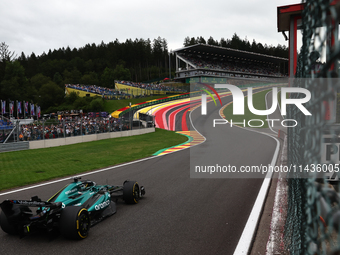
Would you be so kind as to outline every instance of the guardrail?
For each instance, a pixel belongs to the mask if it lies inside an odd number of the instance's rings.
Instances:
[[[5,152],[14,151],[25,150],[29,149],[29,142],[14,142],[12,143],[0,144],[0,152]]]
[[[89,135],[77,136],[63,138],[55,139],[50,139],[31,141],[29,143],[29,149],[34,149],[54,147],[66,145],[76,144],[79,143],[95,141],[106,139],[116,138],[129,136],[140,135],[148,133],[155,132],[155,128],[145,128],[143,129],[138,129],[119,132],[101,133]]]

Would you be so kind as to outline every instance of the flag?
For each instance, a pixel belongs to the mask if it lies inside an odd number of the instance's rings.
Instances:
[[[10,101],[9,105],[10,115],[13,115],[14,105],[14,101]]]
[[[22,114],[22,109],[21,104],[22,104],[20,100],[18,103],[17,101],[17,112],[20,114]]]
[[[40,106],[37,106],[37,113],[39,119],[41,116],[41,111]]]
[[[24,102],[25,108],[25,113],[28,114],[28,102]]]
[[[5,101],[1,101],[2,114],[5,114],[6,110],[6,101],[4,100]]]
[[[34,104],[31,104],[31,116],[34,116],[35,114],[34,108]]]

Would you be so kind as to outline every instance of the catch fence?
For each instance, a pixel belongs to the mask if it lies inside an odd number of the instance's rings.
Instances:
[[[83,118],[56,120],[52,119],[35,121],[30,123],[14,120],[6,122],[6,126],[2,125],[0,129],[0,143],[17,143],[25,141],[31,141],[62,138],[88,135],[112,132],[117,132],[137,129],[141,129],[154,126],[152,116],[147,119],[139,119],[133,118],[133,113],[131,112],[126,118],[122,117],[118,118]]]
[[[288,128],[288,165],[293,165],[304,170],[288,173],[288,208],[284,234],[285,251],[289,254],[340,254],[340,214],[339,171],[337,171],[340,161],[340,127],[337,113],[340,84],[338,77],[338,63],[340,55],[339,41],[337,32],[339,24],[339,1],[311,0],[304,2],[305,6],[302,12],[301,28],[302,36],[302,46],[299,50],[297,69],[295,78],[290,80],[290,86],[308,89],[311,94],[311,98],[305,106],[312,116],[304,115],[297,107],[289,106],[287,118],[296,120],[298,124],[295,128]],[[290,97],[296,99],[306,97],[301,93],[292,93]]]

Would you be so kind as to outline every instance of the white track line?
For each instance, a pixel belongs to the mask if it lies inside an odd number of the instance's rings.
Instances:
[[[242,254],[247,255],[250,249],[260,217],[267,195],[271,181],[273,173],[272,172],[268,172],[263,182],[255,202],[242,234],[237,246],[234,252],[234,255],[238,255]],[[276,141],[277,145],[270,166],[274,167],[276,163],[278,156],[280,147],[280,143],[278,139],[270,135],[256,131],[251,132],[256,132],[270,137]],[[250,131],[252,130],[246,129]]]
[[[126,163],[110,167],[105,168],[98,170],[82,174],[74,175],[81,177],[98,173],[113,170],[113,169],[137,163],[159,157],[178,152],[201,144],[205,142],[207,140],[206,139],[203,135],[199,133],[193,125],[192,121],[191,116],[192,111],[190,111],[189,117],[192,125],[197,132],[198,133],[205,139],[202,143],[185,148],[182,149],[177,151],[170,152],[166,154],[162,155],[153,156],[146,158]],[[39,184],[26,187],[9,191],[2,193],[0,193],[0,196],[2,196],[19,192],[31,189],[37,188],[48,185],[64,181],[70,180],[71,178],[72,177],[68,177],[60,179],[57,180]]]
[[[159,156],[153,156],[151,157],[142,159],[126,163],[123,164],[110,167],[94,171],[85,173],[84,174],[74,175],[77,176],[81,177],[85,176],[98,173],[107,171],[120,167],[125,166],[136,163],[144,161],[157,157]],[[23,188],[10,191],[4,193],[0,193],[0,196],[4,196],[5,195],[14,193],[22,191],[40,187],[56,183],[68,180],[72,179],[70,178],[72,177],[68,177],[66,178],[60,179],[53,181],[48,182],[35,185]]]
[[[268,172],[261,186],[260,190],[256,199],[253,207],[246,224],[243,231],[236,248],[233,254],[236,255],[242,255],[242,254],[246,255],[249,253],[250,249],[256,230],[265,201],[267,196],[273,173],[272,172]],[[280,143],[278,139],[268,134],[264,133],[254,130],[244,128],[247,130],[253,132],[259,133],[270,137],[276,141],[277,145],[270,165],[273,167],[275,166],[278,156],[280,147]],[[238,126],[237,126],[239,128],[243,128]],[[267,101],[266,104],[267,106]]]
[[[265,199],[266,198],[272,174],[268,172],[263,182],[260,190],[252,210],[242,234],[237,246],[234,252],[234,255],[247,254],[250,248],[251,243],[255,232]],[[111,170],[120,167],[125,166],[144,161],[152,159],[156,157],[165,156],[163,155],[159,155],[130,162],[119,165],[106,168],[95,171],[82,174],[76,176],[80,177],[98,173]],[[40,187],[64,181],[71,179],[69,177],[61,179],[31,186],[6,192],[4,193],[0,193],[0,196],[2,196],[22,191]],[[274,166],[276,162],[280,145],[279,141],[275,138],[267,134],[262,133],[257,131],[247,129],[248,131],[255,132],[269,136],[277,141],[277,146],[270,166]],[[191,111],[189,115],[192,126],[197,132],[205,138],[201,133],[199,133],[192,123],[191,114],[194,111]],[[178,152],[174,151],[173,153]],[[165,154],[167,155],[171,153]]]

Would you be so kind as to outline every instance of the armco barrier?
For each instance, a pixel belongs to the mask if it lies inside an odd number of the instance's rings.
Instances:
[[[25,150],[29,149],[29,142],[13,142],[9,143],[4,143],[6,144],[0,143],[0,152],[5,152],[14,151]]]
[[[54,139],[50,139],[34,141],[30,141],[29,144],[29,149],[35,149],[44,148],[55,147],[59,146],[75,144],[80,143],[100,140],[113,138],[124,137],[128,136],[139,135],[148,133],[155,132],[155,128],[153,126],[152,128],[148,128],[132,130],[118,132],[104,133],[95,134],[89,135],[79,136],[63,138]]]

